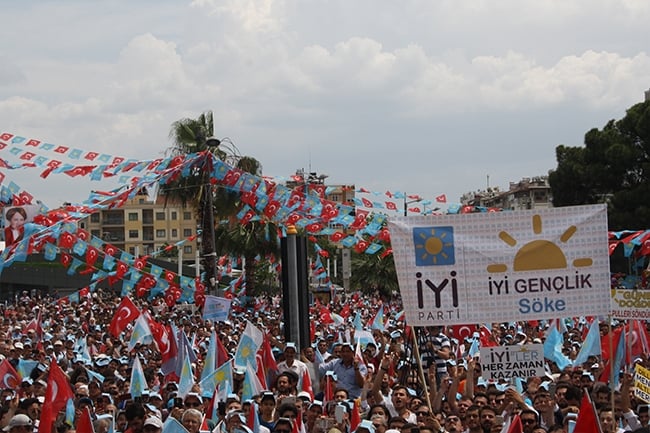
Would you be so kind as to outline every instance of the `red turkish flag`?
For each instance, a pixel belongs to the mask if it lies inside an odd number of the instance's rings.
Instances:
[[[519,416],[520,415],[515,415],[508,428],[507,433],[523,433],[523,425]]]
[[[385,204],[387,209],[390,210],[397,210],[397,204],[391,201],[386,201]]]
[[[321,213],[321,218],[326,222],[333,218],[334,218],[338,215],[339,211],[337,207],[336,203],[329,201],[324,200],[326,201],[323,201],[323,207]]]
[[[15,369],[11,364],[8,359],[4,359],[0,365],[0,384],[3,389],[10,389],[17,390],[19,387],[21,382],[21,378]]]
[[[81,412],[78,418],[76,425],[76,429],[75,429],[77,433],[95,433],[89,407],[85,406]]]
[[[572,433],[589,433],[600,432],[601,430],[598,416],[594,406],[589,396],[589,392],[584,392],[583,395],[579,412],[579,416],[576,421],[575,427]]]
[[[264,215],[268,218],[272,218],[277,212],[280,208],[281,206],[279,202],[275,200],[270,200],[266,206],[263,211]]]
[[[109,326],[109,333],[117,338],[126,327],[130,323],[136,320],[141,313],[137,307],[129,297],[125,296],[118,306]]]
[[[157,322],[149,316],[147,316],[148,322],[152,335],[161,354],[161,359],[163,364],[177,356],[178,352],[178,347],[177,349],[175,338],[170,338],[170,333],[165,326]]]
[[[116,275],[115,273],[116,278],[120,279],[125,275],[128,270],[129,269],[127,264],[121,261],[118,261],[116,267]]]
[[[72,248],[76,240],[76,237],[72,234],[71,233],[66,231],[67,232],[62,232],[59,237],[59,247],[64,248]]]
[[[311,378],[308,371],[306,369],[303,373],[302,382],[302,391],[307,392],[310,396],[312,401],[314,398],[314,394],[312,385]]]
[[[65,409],[68,400],[74,398],[74,394],[69,384],[69,379],[61,369],[54,358],[50,363],[47,385],[45,393],[44,402],[42,408],[39,426],[39,433],[52,433],[52,426],[59,412]]]
[[[473,334],[476,330],[476,325],[451,325],[453,335],[457,339],[462,343],[465,338],[472,338]]]
[[[373,206],[373,202],[365,198],[363,198],[361,199],[364,206],[368,208],[372,208]]]
[[[322,324],[329,324],[334,323],[334,321],[331,315],[331,313],[327,307],[323,306],[320,311],[320,320]]]
[[[441,194],[441,195],[435,197],[436,202],[441,203],[446,203],[447,199],[445,194]]]
[[[134,260],[134,264],[133,265],[136,269],[141,270],[146,266],[147,262],[146,258],[140,257],[139,257]]]
[[[113,256],[118,250],[116,247],[110,244],[105,244],[104,246],[104,250],[105,254],[110,255],[108,256]]]
[[[89,245],[87,248],[86,253],[86,264],[89,266],[93,266],[97,260],[98,256],[98,250],[95,248]]]

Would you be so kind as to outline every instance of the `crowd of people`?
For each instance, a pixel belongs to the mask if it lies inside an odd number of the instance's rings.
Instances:
[[[284,340],[281,297],[261,298],[252,306],[235,306],[227,321],[205,321],[199,308],[170,308],[161,300],[134,299],[137,305],[162,323],[175,325],[189,336],[197,359],[193,366],[195,385],[190,392],[180,393],[178,378],[163,374],[161,355],[155,343],[128,347],[132,326],[116,337],[107,331],[122,298],[98,289],[75,305],[24,293],[1,306],[0,359],[21,373],[21,383],[2,381],[0,429],[11,432],[39,431],[51,364],[55,363],[65,372],[74,395],[73,410],[62,410],[46,431],[69,432],[80,430],[81,414],[87,414],[96,433],[158,433],[166,431],[233,433],[495,433],[499,432],[550,433],[570,433],[580,418],[585,416],[585,395],[589,395],[602,433],[615,433],[647,427],[649,419],[648,404],[635,394],[633,373],[621,370],[617,386],[601,381],[607,360],[600,356],[591,356],[583,363],[560,369],[548,360],[546,375],[509,382],[483,379],[479,355],[470,353],[472,338],[478,338],[478,332],[463,339],[457,338],[450,327],[436,326],[413,329],[405,325],[398,295],[390,299],[357,293],[311,309],[313,344],[300,347],[297,342]],[[207,394],[198,384],[213,330],[229,354],[233,357],[248,322],[264,331],[278,366],[269,377],[267,388],[250,399],[242,399],[246,370],[234,368],[230,393],[214,407],[213,390]],[[494,323],[487,337],[496,345],[543,343],[549,323]],[[564,353],[573,360],[583,340],[585,323],[578,321],[564,333]],[[141,396],[131,396],[131,372],[136,356],[142,365],[147,385]],[[323,306],[343,320],[323,320]],[[358,345],[355,336],[362,330],[373,337]],[[378,327],[373,319],[381,308],[386,320]],[[28,325],[39,316],[42,335]],[[634,362],[648,366],[647,356],[639,356]],[[80,339],[91,359],[78,351]],[[607,322],[602,324],[601,334],[612,332]]]

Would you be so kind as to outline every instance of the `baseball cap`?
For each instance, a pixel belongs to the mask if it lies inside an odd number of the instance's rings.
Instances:
[[[9,424],[5,427],[4,427],[3,431],[10,431],[12,428],[17,427],[28,426],[32,426],[33,424],[32,420],[27,415],[19,414],[14,416],[10,419]]]
[[[161,419],[155,416],[151,416],[146,419],[143,425],[143,426],[152,425],[150,426],[155,426],[157,428],[161,428],[162,430],[163,424],[161,420]]]
[[[309,393],[305,391],[302,391],[297,394],[297,396],[298,398],[305,399],[310,402],[311,402],[312,399],[310,394]]]

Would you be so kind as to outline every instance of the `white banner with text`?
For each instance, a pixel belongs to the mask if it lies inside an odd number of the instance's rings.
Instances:
[[[392,248],[407,322],[414,326],[484,323],[610,314],[610,281],[606,208],[603,204],[533,210],[463,214],[398,217],[389,221]]]

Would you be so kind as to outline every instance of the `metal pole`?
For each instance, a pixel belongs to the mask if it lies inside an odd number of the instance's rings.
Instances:
[[[285,294],[286,298],[283,304],[285,310],[284,317],[288,324],[288,336],[285,334],[289,341],[300,344],[299,298],[299,288],[298,263],[297,256],[298,252],[297,241],[297,231],[294,226],[287,227],[286,246],[286,256],[287,264],[283,263],[283,273],[286,273],[286,289]]]
[[[212,164],[212,154],[206,151],[206,159],[204,169],[203,203],[202,234],[202,250],[206,275],[205,278],[206,293],[211,294],[216,294],[216,257],[214,220],[213,197],[210,179],[210,175]]]

